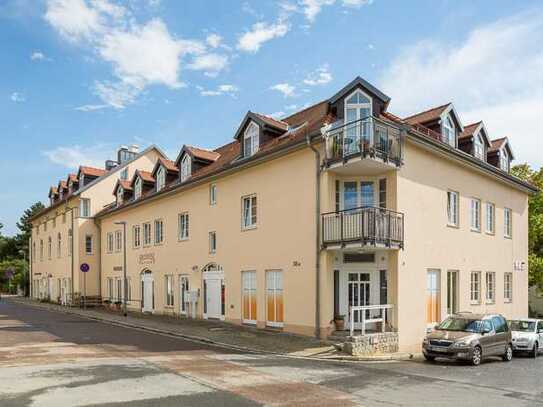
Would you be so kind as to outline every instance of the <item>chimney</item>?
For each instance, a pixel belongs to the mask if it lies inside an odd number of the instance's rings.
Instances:
[[[135,153],[137,154],[139,151],[139,146],[135,144],[132,144],[129,149],[130,152]]]

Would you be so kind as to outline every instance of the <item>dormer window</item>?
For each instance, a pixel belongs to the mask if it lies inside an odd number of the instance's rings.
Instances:
[[[482,137],[480,133],[478,133],[474,138],[474,144],[473,149],[474,155],[475,157],[484,161],[485,160],[484,153],[484,142]]]
[[[166,181],[166,171],[164,167],[160,166],[157,171],[156,180],[156,190],[159,191],[163,189],[165,185]]]
[[[443,122],[442,127],[442,133],[444,137],[445,142],[446,142],[453,147],[456,147],[456,132],[454,124],[450,116],[451,115],[448,115]]]
[[[180,178],[182,183],[183,182],[185,181],[190,177],[191,173],[191,159],[189,155],[185,154],[182,159],[181,164]]]
[[[83,187],[85,184],[85,177],[83,173],[81,173],[81,175],[79,177],[79,182],[81,187]]]
[[[63,190],[61,187],[59,190],[59,200],[62,200],[63,198]]]
[[[253,155],[258,151],[259,145],[259,127],[252,121],[247,127],[244,133],[243,139],[244,153],[244,157],[249,157]]]
[[[123,202],[124,191],[122,187],[119,187],[117,190],[117,197],[116,195],[117,201],[117,205],[121,205]]]
[[[345,100],[345,104],[344,121],[347,125],[346,130],[346,141],[344,154],[348,155],[360,152],[360,139],[368,140],[370,135],[370,126],[369,119],[372,115],[372,105],[370,97],[368,96],[358,89],[348,96]]]
[[[504,148],[503,147],[500,151],[500,168],[504,171],[509,172],[510,168],[510,165],[509,156],[506,149]]]
[[[134,199],[138,199],[141,198],[142,192],[142,179],[138,176],[136,179],[134,187]]]

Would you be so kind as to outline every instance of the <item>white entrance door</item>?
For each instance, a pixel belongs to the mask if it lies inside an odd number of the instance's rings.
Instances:
[[[353,307],[370,305],[370,273],[364,272],[348,272],[348,302],[349,310]],[[362,313],[359,311],[353,311],[354,321],[354,329],[361,329],[362,325]],[[369,318],[369,311],[366,311],[366,318]]]
[[[204,318],[209,318],[224,319],[224,300],[225,302],[224,293],[224,272],[220,269],[222,271],[207,271],[203,273],[204,287]],[[215,269],[219,268],[217,265]]]
[[[188,276],[179,276],[179,286],[180,310],[180,314],[185,315],[187,315],[187,312],[189,305],[187,302],[187,298],[189,289],[189,283]]]
[[[143,297],[142,310],[144,312],[153,312],[153,302],[154,282],[153,277],[151,273],[144,273],[142,276],[142,299]]]

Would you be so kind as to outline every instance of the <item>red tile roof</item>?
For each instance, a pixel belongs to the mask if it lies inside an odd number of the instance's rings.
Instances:
[[[107,172],[103,169],[86,166],[80,166],[79,171],[84,174],[92,176],[99,177],[105,174]]]
[[[442,113],[449,107],[451,103],[446,104],[441,106],[435,107],[430,109],[413,115],[408,117],[404,118],[404,121],[410,124],[423,124],[435,120],[439,119]]]
[[[151,172],[141,170],[137,170],[137,174],[141,177],[144,182],[149,182],[153,183],[155,182],[155,178],[153,177]]]
[[[132,187],[130,181],[126,180],[119,180],[118,183],[121,187],[122,186],[124,190],[132,190]]]
[[[289,124],[284,121],[275,119],[272,117],[258,113],[253,112],[257,117],[267,124],[273,127],[275,127],[284,131],[288,130]]]
[[[491,146],[488,151],[489,153],[491,152],[495,152],[501,149],[506,142],[507,142],[507,138],[506,137],[502,137],[504,138],[496,139],[491,141]]]
[[[66,181],[62,180],[60,180],[58,185],[60,189],[67,189],[67,185]]]
[[[179,171],[178,167],[175,164],[175,162],[167,159],[161,158],[159,158],[158,161],[159,162],[169,171],[177,172]]]
[[[479,121],[479,122],[467,125],[468,126],[464,126],[464,131],[459,135],[459,139],[461,139],[473,136],[473,134],[474,132],[481,123],[481,121]]]
[[[76,174],[69,173],[67,178],[67,182],[72,181],[72,182],[76,182],[78,181],[77,176]]]
[[[202,159],[207,161],[211,161],[211,162],[215,161],[219,158],[220,154],[215,151],[212,151],[199,148],[187,145],[186,148],[194,157]]]

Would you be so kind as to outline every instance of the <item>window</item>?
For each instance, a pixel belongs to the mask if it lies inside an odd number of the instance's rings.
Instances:
[[[371,124],[369,119],[372,115],[372,102],[369,96],[368,96],[358,89],[345,98],[344,121],[347,125],[345,134],[347,143],[344,146],[344,150],[343,154],[346,156],[353,154],[359,153],[362,145],[364,149],[369,145],[370,129]]]
[[[474,145],[473,149],[475,157],[480,159],[484,161],[485,160],[484,153],[484,146],[483,139],[480,133],[479,133],[475,136],[474,141]]]
[[[127,277],[126,287],[127,291],[127,295],[126,296],[127,301],[131,301],[132,297],[131,292],[131,277]]]
[[[211,184],[210,187],[209,195],[210,199],[210,205],[216,205],[217,199],[217,189],[216,184]]]
[[[161,165],[157,171],[156,182],[156,187],[157,191],[159,191],[163,189],[165,185],[166,179],[166,173],[165,168]]]
[[[69,229],[68,232],[68,256],[70,256],[72,255],[73,247],[73,234],[72,229]]]
[[[166,302],[165,306],[174,306],[174,295],[173,276],[171,275],[166,275],[165,278],[165,287],[166,299],[165,297]]]
[[[141,198],[142,192],[142,179],[139,177],[137,177],[135,182],[134,189],[134,199],[138,199]]]
[[[150,245],[151,243],[151,224],[149,223],[144,223],[143,226],[143,245],[146,246]]]
[[[495,301],[495,273],[493,272],[486,272],[486,296],[485,298],[487,303],[494,303]]]
[[[40,240],[40,261],[43,261],[44,253],[43,240]]]
[[[180,310],[181,314],[186,315],[187,311],[187,304],[186,302],[187,298],[187,294],[189,290],[189,281],[187,276],[181,276],[179,277],[180,281]]]
[[[499,158],[500,162],[500,168],[504,171],[509,172],[510,161],[509,160],[509,156],[506,149],[504,148],[500,150],[500,154]]]
[[[379,180],[379,207],[382,208],[386,209],[387,205],[386,202],[387,201],[386,196],[386,190],[387,182],[386,178],[384,178]]]
[[[61,253],[62,241],[61,233],[59,232],[57,235],[57,257],[59,258],[61,257]]]
[[[108,232],[107,235],[107,252],[109,253],[113,252],[113,245],[114,243],[113,234],[112,232]]]
[[[54,228],[56,228],[56,216],[55,216],[52,221],[53,227]]]
[[[124,168],[120,173],[120,179],[123,180],[127,180],[128,178],[128,168]]]
[[[48,237],[48,259],[51,259],[52,257],[52,241],[51,237]]]
[[[123,244],[123,238],[122,233],[119,229],[118,231],[115,231],[115,250],[116,252],[120,252],[122,250]]]
[[[135,248],[139,248],[141,245],[141,230],[139,225],[135,225],[134,227],[133,225],[133,247]]]
[[[506,332],[508,331],[508,327],[507,322],[503,317],[499,316],[495,316],[491,318],[496,333],[501,333]]]
[[[189,155],[185,153],[181,161],[181,169],[180,174],[181,182],[182,182],[186,181],[191,174],[191,159]]]
[[[117,190],[117,194],[116,196],[117,200],[116,204],[119,205],[121,205],[123,202],[124,191],[122,187],[119,187]]]
[[[513,296],[513,275],[511,272],[507,272],[505,273],[504,274],[504,302],[512,302]]]
[[[90,215],[90,199],[82,198],[81,197],[80,206],[80,216],[83,217],[89,217]]]
[[[512,213],[511,209],[507,208],[504,208],[504,237],[509,238],[513,237],[512,236]]]
[[[216,238],[216,232],[212,231],[214,232],[209,232],[209,252],[211,253],[215,253],[216,251],[216,243],[217,245]]]
[[[116,278],[116,301],[118,302],[122,301],[122,279],[118,278],[117,280]]]
[[[189,214],[187,212],[179,214],[178,222],[179,220],[178,229],[178,236],[179,240],[187,240],[189,237]]]
[[[266,321],[267,325],[277,327],[283,326],[284,305],[283,298],[283,275],[282,271],[266,271]]]
[[[481,273],[477,271],[472,271],[471,274],[470,290],[471,294],[470,295],[470,299],[472,304],[479,304],[481,298],[480,294],[481,290]]]
[[[486,218],[485,224],[486,232],[490,234],[494,234],[495,228],[495,205],[487,201],[486,206]]]
[[[245,157],[249,157],[253,155],[258,151],[259,147],[259,127],[254,122],[250,122],[246,129],[244,133],[243,139],[244,155]]]
[[[155,220],[154,223],[155,235],[154,233],[155,238],[155,242],[154,240],[155,245],[162,244],[164,240],[163,225],[163,221],[161,220]]]
[[[476,199],[472,199],[471,201],[470,214],[470,220],[471,230],[476,231],[480,231],[481,221],[481,212],[480,210],[481,204],[480,200]]]
[[[109,301],[112,301],[113,299],[113,279],[111,278],[107,278],[107,294]]]
[[[47,220],[45,220],[44,223],[44,232],[48,231],[47,230]]]
[[[93,236],[91,235],[86,235],[85,238],[85,254],[90,255],[94,254],[93,253]]]
[[[446,142],[453,147],[457,146],[456,145],[456,136],[455,127],[451,118],[449,114],[443,122],[443,135]]]
[[[350,253],[344,253],[343,258],[343,263],[375,263],[375,253],[360,253],[352,252]]]
[[[257,198],[255,194],[251,196],[243,197],[242,200],[242,228],[247,229],[256,227],[257,221]]]
[[[32,259],[32,263],[35,263],[36,249],[36,243],[34,242],[32,242],[32,254],[31,252]]]
[[[452,226],[459,226],[459,193],[452,191],[447,191],[447,204],[448,224]]]

